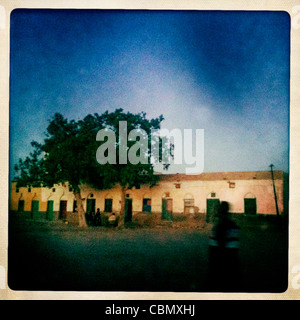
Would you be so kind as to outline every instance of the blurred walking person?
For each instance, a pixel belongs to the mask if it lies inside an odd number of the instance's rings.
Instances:
[[[213,291],[229,291],[231,292],[239,290],[240,284],[239,247],[239,228],[234,221],[231,220],[229,210],[229,202],[223,201],[220,205],[218,215],[217,223],[213,226],[210,237],[209,244],[209,289]]]

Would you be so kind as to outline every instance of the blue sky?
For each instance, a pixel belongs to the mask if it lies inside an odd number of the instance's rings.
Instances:
[[[275,169],[288,171],[289,129],[289,94],[290,24],[289,15],[284,12],[177,11],[55,10],[27,10],[13,10],[11,17],[10,130],[10,159],[11,167],[20,157],[24,158],[31,150],[30,141],[42,141],[48,122],[55,112],[60,112],[69,119],[80,119],[90,113],[98,113],[119,108],[133,112],[145,111],[150,118],[164,114],[163,128],[204,129],[205,139],[205,153],[204,172],[229,171],[268,170],[269,164],[274,163]],[[173,168],[175,173],[183,168]]]

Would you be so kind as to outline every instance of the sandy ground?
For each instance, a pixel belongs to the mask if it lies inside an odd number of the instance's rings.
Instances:
[[[104,227],[90,227],[86,229],[82,229],[70,224],[66,225],[61,222],[37,222],[14,217],[9,220],[9,238],[8,283],[9,287],[14,290],[107,291],[139,291],[200,292],[211,291],[209,275],[208,244],[208,237],[211,225],[207,224],[197,227],[171,226],[148,228],[109,229]],[[241,266],[238,292],[284,292],[287,285],[287,232],[279,228],[271,222],[253,220],[241,223],[241,231],[239,257]]]

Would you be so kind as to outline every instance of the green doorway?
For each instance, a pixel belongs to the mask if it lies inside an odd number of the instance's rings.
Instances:
[[[206,218],[206,222],[212,222],[215,216],[217,215],[220,203],[219,199],[207,199],[207,203]]]
[[[125,201],[125,209],[124,222],[131,222],[132,220],[132,199],[128,198],[126,198]]]
[[[54,220],[54,200],[48,200],[47,205],[47,220],[52,221]]]
[[[64,220],[65,219],[67,218],[67,200],[61,200],[60,202],[59,217],[59,218]]]
[[[87,199],[87,206],[86,213],[88,214],[95,213],[95,201],[97,200],[93,199]]]
[[[19,200],[18,205],[18,212],[24,212],[25,204],[25,200]]]
[[[162,199],[162,219],[169,220],[173,219],[172,218],[173,206],[173,200],[170,198],[166,198],[168,199]]]
[[[39,216],[39,201],[37,200],[32,200],[31,218],[34,220],[38,220]]]
[[[257,209],[256,198],[244,198],[244,213],[248,215],[256,215],[257,213]]]

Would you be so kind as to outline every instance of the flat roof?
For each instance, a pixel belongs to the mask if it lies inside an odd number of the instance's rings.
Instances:
[[[168,174],[158,173],[161,181],[191,181],[200,180],[204,181],[229,180],[251,180],[255,179],[260,180],[267,180],[272,179],[271,172],[269,171],[243,171],[241,172],[207,172],[199,174]],[[277,171],[273,171],[274,179],[283,179],[283,171],[279,170],[275,170]]]

